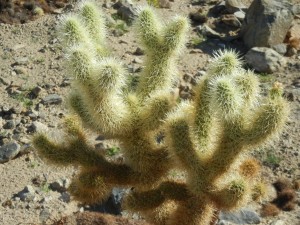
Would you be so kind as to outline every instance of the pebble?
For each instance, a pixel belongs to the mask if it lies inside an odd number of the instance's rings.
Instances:
[[[8,143],[0,147],[0,163],[4,163],[12,159],[19,153],[20,149],[20,145],[15,142],[10,142],[12,143]]]
[[[31,131],[34,132],[35,132],[39,133],[48,131],[48,129],[47,125],[44,124],[40,122],[36,121],[32,123],[30,127],[31,127]]]
[[[61,193],[67,191],[67,187],[68,188],[70,184],[70,180],[69,179],[61,178],[63,179],[59,179],[49,184],[51,185],[49,186],[51,190],[56,191]]]
[[[4,129],[11,129],[15,128],[16,125],[14,120],[7,120],[5,124],[3,126]]]
[[[243,209],[236,212],[224,212],[222,211],[219,216],[219,218],[221,221],[225,221],[232,222],[236,224],[259,224],[261,221],[261,219],[257,213],[251,210],[247,209]],[[220,223],[219,225],[221,225]]]
[[[276,220],[278,221],[274,221],[269,224],[271,225],[286,225],[284,221],[280,220]]]
[[[29,61],[29,58],[25,57],[20,57],[22,58],[17,58],[16,61],[12,66],[19,65],[24,65],[24,66],[28,65]]]
[[[21,200],[22,201],[30,202],[35,200],[36,199],[35,195],[35,191],[33,187],[30,185],[26,185],[24,189],[17,194],[17,195]]]
[[[56,94],[50,94],[48,95],[42,99],[42,103],[45,104],[60,104],[62,101],[62,97],[60,95]]]

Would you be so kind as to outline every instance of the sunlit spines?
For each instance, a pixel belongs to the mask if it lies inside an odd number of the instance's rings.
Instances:
[[[105,26],[105,17],[104,19],[103,14],[100,10],[95,4],[95,3],[91,1],[87,1],[82,4],[80,8],[80,15],[89,32],[90,36],[93,41],[94,42],[101,45],[105,44],[106,31]]]
[[[65,46],[69,47],[80,44],[89,45],[90,41],[88,34],[88,31],[86,30],[79,17],[71,14],[63,18],[59,29],[60,31],[60,35]]]
[[[240,68],[242,64],[240,59],[238,53],[233,50],[221,50],[214,53],[214,57],[210,65],[208,72],[209,76],[232,75],[238,68]]]

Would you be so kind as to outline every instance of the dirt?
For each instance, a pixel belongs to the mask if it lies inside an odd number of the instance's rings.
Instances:
[[[57,36],[56,28],[60,18],[76,4],[69,1],[70,7],[56,14],[52,14],[36,17],[29,13],[24,21],[6,16],[7,6],[3,7],[3,1],[0,5],[0,109],[3,115],[0,119],[0,146],[14,140],[19,143],[24,151],[14,159],[0,165],[0,224],[6,225],[29,224],[51,224],[63,217],[83,210],[83,205],[73,200],[67,201],[62,200],[62,193],[50,189],[49,184],[61,178],[71,178],[76,172],[76,167],[58,168],[46,163],[39,158],[31,146],[31,139],[33,134],[32,123],[37,121],[47,126],[50,132],[58,133],[61,129],[63,119],[69,112],[66,102],[70,88],[70,79],[64,65],[64,54]],[[261,79],[263,88],[270,87],[275,80],[284,84],[285,94],[289,100],[292,111],[286,129],[280,137],[269,145],[257,150],[253,154],[262,164],[262,177],[265,182],[271,184],[278,178],[283,177],[291,181],[300,179],[300,158],[299,154],[300,138],[300,51],[296,55],[287,58],[288,66],[282,70],[270,75],[262,74],[258,75]],[[197,36],[195,29],[190,29],[188,46],[181,56],[179,62],[179,68],[181,79],[179,86],[188,86],[188,93],[192,94],[192,85],[187,83],[183,79],[185,75],[195,76],[200,71],[205,71],[214,50],[220,49],[224,46],[243,50],[243,44],[240,40],[225,42],[213,39],[208,39],[196,46],[194,41]],[[121,35],[116,35],[117,27],[109,27],[108,42],[114,53],[133,69],[139,68],[144,56],[138,56],[134,54],[138,46],[133,28],[129,26],[125,31],[121,30]],[[201,8],[206,11],[216,3],[200,5],[191,5],[189,0],[176,0],[171,3],[171,9],[156,9],[163,18],[168,18],[176,14],[187,15],[191,12]],[[300,219],[300,210],[299,201],[300,193],[298,189],[298,203],[293,211],[281,211],[278,216],[263,218],[261,224],[269,224],[273,221],[281,220],[287,225],[299,225]],[[24,189],[25,185],[31,185],[35,191],[35,199],[26,202],[16,198],[16,194]],[[44,104],[43,98],[51,94],[58,94],[62,99],[62,103],[52,104]],[[253,210],[259,213],[265,201],[249,205]],[[9,120],[13,120],[17,124],[11,129],[4,129],[4,125]],[[112,15],[116,12],[112,7],[102,8],[103,12],[108,15]],[[112,145],[103,140],[96,143],[103,144],[105,148]],[[18,10],[23,10],[25,2],[22,6],[18,6]],[[138,5],[144,3],[144,1],[133,2]],[[38,95],[33,91],[38,86]]]

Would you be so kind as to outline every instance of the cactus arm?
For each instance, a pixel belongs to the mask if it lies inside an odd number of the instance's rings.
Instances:
[[[170,95],[169,93],[161,91],[147,99],[144,105],[140,110],[141,111],[140,116],[142,124],[141,127],[146,131],[151,131],[156,129],[162,125],[163,121],[166,117],[167,112],[169,112],[172,108],[174,104],[171,100]]]
[[[170,181],[166,181],[162,183],[156,188],[151,190],[145,191],[140,192],[136,191],[132,193],[128,196],[126,197],[125,202],[126,208],[127,208],[133,211],[146,211],[150,209],[153,209],[159,206],[168,200],[179,201],[185,201],[186,199],[191,197],[186,185],[183,183],[176,182]]]
[[[178,17],[171,23],[163,28],[159,27],[159,21],[155,20],[155,15],[151,9],[147,8],[142,11],[137,22],[137,28],[139,31],[142,45],[146,48],[148,54],[144,64],[145,66],[143,72],[142,72],[140,81],[137,87],[137,92],[141,101],[149,97],[150,94],[159,90],[170,90],[172,83],[172,81],[177,74],[176,71],[175,60],[178,54],[184,46],[184,41],[189,25],[187,19],[182,17]]]

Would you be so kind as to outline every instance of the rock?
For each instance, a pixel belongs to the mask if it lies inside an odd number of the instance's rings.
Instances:
[[[197,31],[198,31],[203,35],[208,36],[206,37],[219,38],[221,37],[221,34],[215,31],[207,25],[205,24],[203,25],[197,26]]]
[[[56,191],[62,193],[62,192],[66,192],[68,187],[69,187],[70,183],[70,180],[68,179],[60,179],[58,180],[51,183],[50,182],[50,186],[49,186],[51,190]]]
[[[20,75],[21,74],[27,74],[27,72],[26,68],[18,66],[17,66],[13,68],[15,69],[13,70],[17,73],[16,74]]]
[[[260,0],[254,0],[251,5],[246,15],[242,29],[242,34],[245,45],[249,48],[256,47],[267,47],[274,46],[278,44],[282,43],[285,38],[286,34],[290,27],[293,19],[293,15],[291,10],[291,6],[288,2],[279,0],[268,1]]]
[[[59,197],[59,200],[63,201],[61,202],[69,203],[71,199],[71,197],[69,193],[68,192],[64,192],[60,194],[62,195]]]
[[[295,4],[294,6],[293,4],[292,11],[294,15],[299,15],[300,13],[300,4]]]
[[[133,21],[137,16],[137,9],[127,0],[120,0],[112,7],[117,8],[117,14],[124,20],[128,23],[132,23]]]
[[[7,120],[5,124],[3,126],[4,129],[11,129],[15,128],[16,125],[14,120]]]
[[[241,22],[232,14],[228,14],[221,16],[221,21],[226,24],[230,26],[231,26],[239,28],[242,26]]]
[[[293,47],[289,47],[287,51],[286,55],[290,57],[291,56],[292,56],[296,55],[298,51],[297,50],[297,49]]]
[[[238,11],[233,14],[238,20],[242,22],[244,20],[246,15],[245,14],[243,11]]]
[[[62,101],[62,97],[57,94],[51,94],[47,96],[42,99],[42,103],[45,104],[60,104]]]
[[[29,201],[33,201],[37,198],[35,196],[35,191],[33,187],[30,185],[26,185],[24,189],[17,194],[17,195],[21,200],[22,201],[31,202]]]
[[[240,10],[245,10],[247,7],[241,2],[243,1],[237,0],[226,0],[225,2],[225,6],[227,10],[229,13],[233,13]]]
[[[275,50],[275,51],[282,55],[285,55],[287,51],[287,45],[284,43],[280,43],[282,44],[278,44],[274,46],[271,47]]]
[[[260,47],[255,47],[250,50],[249,50],[245,56],[246,63],[252,67],[255,70],[259,72],[272,73],[281,69],[287,64],[286,59],[274,50],[270,48]]]
[[[44,89],[38,86],[37,86],[35,87],[30,91],[29,95],[34,98],[38,97],[39,93]]]
[[[46,224],[44,223],[51,217],[51,213],[50,213],[49,209],[45,208],[47,209],[44,209],[40,212],[39,217],[39,218],[42,223],[42,224]]]
[[[133,54],[139,56],[144,55],[144,51],[139,47],[136,47],[138,48],[134,51],[136,52],[133,52]]]
[[[36,121],[32,123],[30,127],[31,128],[30,131],[40,133],[48,131],[48,129],[47,125],[44,124],[40,122]]]
[[[300,50],[300,24],[298,23],[294,23],[296,24],[293,24],[287,33],[286,36],[285,42],[287,42],[289,46],[295,48],[296,50]]]
[[[221,211],[221,212],[219,215],[219,219],[225,222],[226,221],[231,222],[235,224],[259,224],[261,221],[261,219],[257,213],[251,210],[247,209],[243,209],[236,212],[225,212]],[[222,223],[225,224],[227,223]]]
[[[10,142],[12,143],[4,144],[6,145],[0,147],[0,163],[3,163],[8,161],[12,159],[19,153],[20,149],[20,145],[15,142]]]
[[[286,223],[285,222],[281,220],[276,220],[278,221],[274,221],[269,224],[271,225],[286,225]]]
[[[113,188],[112,192],[110,196],[107,201],[102,204],[93,206],[98,209],[97,210],[97,211],[105,213],[107,213],[115,215],[121,215],[121,205],[122,199],[124,195],[128,190],[129,189]]]
[[[23,65],[24,66],[28,65],[29,61],[29,58],[25,57],[20,57],[22,58],[17,58],[15,63],[11,65],[13,66],[18,65],[19,66]]]
[[[207,15],[205,13],[204,14],[202,9],[201,9],[197,10],[199,11],[193,12],[192,11],[189,15],[189,18],[196,24],[201,24],[205,23],[208,19]]]

